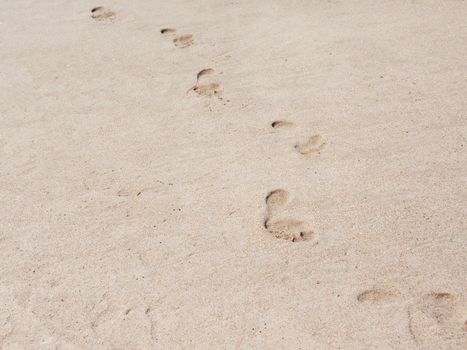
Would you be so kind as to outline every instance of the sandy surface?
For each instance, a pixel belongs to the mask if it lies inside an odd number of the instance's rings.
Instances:
[[[0,4],[0,349],[463,349],[467,347],[466,219],[467,207],[467,1],[345,1],[161,0],[45,1],[3,0]]]

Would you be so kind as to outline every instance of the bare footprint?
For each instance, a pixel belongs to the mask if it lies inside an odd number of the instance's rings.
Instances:
[[[266,203],[268,214],[271,214],[275,212],[286,204],[289,198],[289,196],[288,192],[282,189],[276,189],[278,190],[271,191],[266,197]]]
[[[265,222],[266,229],[277,238],[295,242],[312,240],[316,237],[314,233],[308,226],[305,222],[293,219],[288,219],[270,220],[270,219]]]
[[[435,349],[464,349],[467,342],[466,316],[467,312],[467,298],[449,293],[441,292],[434,292],[425,295],[414,305],[410,306],[408,310],[409,324],[409,328],[415,342],[428,348],[436,344]]]
[[[192,45],[194,41],[193,35],[191,34],[184,34],[186,35],[181,35],[174,38],[173,41],[173,42],[177,47],[184,48],[188,47]]]
[[[205,68],[198,72],[197,76],[196,83],[198,83],[200,79],[201,78],[205,76],[212,75],[215,73],[214,69],[210,68]]]
[[[100,6],[96,7],[91,10],[91,17],[96,20],[98,21],[107,20],[111,20],[115,18],[116,14],[112,11],[104,7]]]
[[[176,47],[183,48],[185,48],[191,46],[194,42],[194,38],[192,34],[185,34],[177,35],[175,34],[177,30],[174,28],[161,28],[160,33],[166,36],[169,36],[173,38],[172,41]]]
[[[452,319],[459,315],[459,311],[467,311],[466,306],[466,300],[462,301],[461,298],[449,293],[431,293],[424,296],[422,303],[425,310],[427,312],[435,319],[437,323],[442,324],[448,322]]]
[[[276,218],[280,210],[287,204],[289,197],[288,191],[281,189],[273,190],[267,195],[265,200],[267,209],[267,216],[264,223],[265,227],[274,237],[294,242],[305,241],[309,241],[315,239],[315,235],[306,222],[298,220],[292,219]]]
[[[324,147],[325,147],[326,143],[322,137],[321,135],[317,134],[311,137],[306,141],[302,143],[296,143],[295,148],[300,154],[305,155],[319,154]]]
[[[215,74],[214,69],[210,68],[205,68],[198,72],[196,76],[196,82],[194,86],[187,91],[187,94],[191,89],[199,95],[209,97],[216,96],[220,97],[223,91],[222,86],[211,77]]]
[[[161,34],[166,34],[175,33],[176,31],[176,29],[172,28],[164,28],[160,30]]]
[[[369,289],[358,294],[357,299],[359,302],[380,303],[389,302],[397,300],[400,296],[399,291],[395,290],[373,289]]]
[[[285,128],[291,128],[295,126],[295,124],[291,122],[283,120],[277,120],[279,121],[274,121],[271,125],[274,129]]]
[[[209,97],[221,94],[223,90],[219,83],[211,83],[209,84],[199,85],[193,88],[193,89],[197,94],[201,96],[205,96]]]

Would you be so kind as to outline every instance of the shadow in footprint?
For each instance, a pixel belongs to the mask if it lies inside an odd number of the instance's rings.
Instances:
[[[272,191],[267,195],[265,200],[267,208],[268,214],[272,214],[276,211],[282,207],[288,202],[289,196],[288,192],[282,189],[277,189],[273,191]]]
[[[215,73],[214,69],[210,68],[205,68],[198,72],[197,77],[196,83],[198,83],[200,79],[201,78],[205,76],[212,75]]]
[[[91,10],[91,17],[96,20],[98,21],[107,20],[111,20],[115,18],[116,14],[112,11],[104,7],[100,6],[96,7]]]
[[[295,124],[291,122],[283,120],[277,120],[279,121],[275,121],[271,124],[272,128],[276,129],[285,128],[290,128],[295,127]]]
[[[172,28],[164,28],[160,30],[161,34],[165,34],[174,33],[176,32],[176,29]]]

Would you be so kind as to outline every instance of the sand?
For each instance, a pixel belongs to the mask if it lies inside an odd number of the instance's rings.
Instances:
[[[459,0],[368,1],[164,0],[43,1],[5,0],[0,3],[0,349],[467,349],[467,250],[467,2]]]

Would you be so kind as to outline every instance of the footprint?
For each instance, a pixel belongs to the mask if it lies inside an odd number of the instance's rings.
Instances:
[[[456,317],[457,312],[462,305],[462,300],[454,295],[449,293],[431,293],[424,296],[422,302],[424,310],[434,319],[435,319],[437,323],[442,324],[447,322]],[[464,309],[467,306],[464,305]],[[464,304],[466,301],[464,299]]]
[[[212,96],[219,96],[222,94],[223,90],[222,86],[213,79],[212,77],[215,73],[214,69],[210,68],[205,68],[198,72],[196,78],[196,82],[194,86],[187,91],[188,92],[192,90],[201,96],[211,97]]]
[[[193,88],[193,89],[197,94],[201,96],[205,96],[209,97],[221,94],[223,90],[219,83],[211,83],[207,84],[199,85]]]
[[[107,20],[111,20],[115,18],[116,14],[112,11],[104,7],[100,6],[96,7],[91,10],[91,17],[96,20],[98,21]]]
[[[267,216],[264,223],[265,228],[276,238],[294,242],[315,240],[315,234],[310,228],[308,224],[300,220],[292,219],[276,218],[276,216],[280,210],[288,203],[289,195],[287,191],[282,189],[278,189],[270,192],[266,197]]]
[[[372,289],[370,289],[365,291],[358,294],[357,299],[359,302],[380,303],[393,301],[399,299],[400,295],[399,291],[395,290]]]
[[[176,29],[172,28],[164,28],[160,30],[161,34],[165,34],[174,33],[176,32]]]
[[[277,238],[287,240],[294,242],[313,240],[315,237],[314,231],[310,230],[308,226],[305,222],[293,219],[280,219],[278,220],[266,220],[265,225],[268,231],[272,234]]]
[[[160,30],[160,33],[166,36],[168,36],[169,35],[173,37],[172,41],[176,47],[183,48],[185,48],[191,46],[194,42],[194,37],[192,34],[188,34],[176,35],[175,34],[177,30],[174,28],[164,28]]]
[[[201,77],[202,78],[204,76],[213,75],[215,73],[214,69],[210,68],[205,68],[207,69],[203,69],[197,73],[197,78],[196,82],[198,83]]]
[[[441,292],[434,292],[425,295],[414,305],[410,306],[408,310],[409,324],[409,329],[416,343],[423,346],[430,346],[437,344],[436,348],[443,349],[464,349],[467,342],[466,316],[467,312],[467,298],[449,293]]]
[[[191,34],[186,34],[184,35],[178,36],[173,39],[173,42],[177,47],[184,48],[188,47],[192,45],[194,41],[193,35]]]
[[[305,155],[319,154],[321,150],[325,147],[326,143],[322,137],[321,135],[317,134],[311,137],[306,141],[302,143],[296,143],[295,148],[300,154]]]
[[[279,121],[274,121],[271,125],[272,127],[276,129],[283,128],[291,128],[295,126],[295,124],[291,122],[283,120],[277,120]]]
[[[289,196],[288,192],[282,189],[276,189],[278,190],[271,191],[266,197],[266,204],[268,213],[270,214],[274,212],[278,209],[282,207],[288,202]]]

